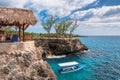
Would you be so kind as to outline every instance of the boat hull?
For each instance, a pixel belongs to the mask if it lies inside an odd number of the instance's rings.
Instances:
[[[75,65],[73,66],[65,67],[58,70],[60,74],[61,73],[68,73],[77,71],[82,69],[86,66],[85,65],[79,66],[81,65]]]

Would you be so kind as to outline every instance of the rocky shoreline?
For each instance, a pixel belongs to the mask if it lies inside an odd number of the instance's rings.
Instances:
[[[54,39],[52,38],[50,39],[45,39],[35,40],[35,46],[37,47],[41,46],[42,47],[44,52],[43,55],[45,57],[49,56],[50,54],[50,56],[53,55],[63,55],[74,54],[78,52],[82,52],[81,53],[85,51],[86,50],[88,50],[88,48],[83,44],[82,43],[79,39],[72,39],[72,40],[67,38],[63,39],[65,38],[58,38],[60,39],[56,38]]]

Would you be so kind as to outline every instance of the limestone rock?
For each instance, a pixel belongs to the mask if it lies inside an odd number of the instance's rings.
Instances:
[[[41,55],[43,52],[41,47],[38,47],[37,49],[29,51],[20,51],[18,50],[7,53],[0,53],[0,80],[56,80],[56,77],[54,73],[50,68],[48,64],[48,63],[43,61]]]
[[[88,49],[84,44],[83,45],[79,39],[71,39],[73,40],[67,39],[63,39],[65,38],[60,39],[54,38],[56,39],[46,39],[36,40],[35,43],[36,47],[42,46],[44,51],[44,55],[43,53],[44,56],[49,55],[56,55],[67,54],[65,55],[78,52],[83,52],[84,50],[88,50]]]

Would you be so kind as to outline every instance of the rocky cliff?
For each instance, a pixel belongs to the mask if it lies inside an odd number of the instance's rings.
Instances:
[[[5,43],[0,49],[3,51],[0,51],[0,80],[56,80],[56,77],[54,73],[49,66],[47,62],[43,61],[42,56],[42,54],[52,55],[70,54],[72,53],[81,52],[88,49],[87,48],[87,47],[81,43],[78,39],[71,39],[73,40],[68,39],[60,38],[62,39],[53,38],[55,39],[51,38],[53,39],[46,39],[36,40],[35,43],[35,47],[33,42],[28,42],[19,43],[14,43],[8,44],[7,42],[5,47]],[[7,49],[8,48],[10,49]]]
[[[72,39],[61,38],[57,39],[59,38],[54,38],[50,39],[44,39],[36,40],[35,43],[36,47],[42,46],[42,47],[44,51],[45,56],[48,55],[54,55],[69,54],[79,52],[83,52],[84,50],[88,50],[88,49],[84,44],[83,45],[79,39],[74,39],[70,40]]]
[[[38,47],[32,50],[27,51],[27,50],[22,51],[18,50],[16,50],[9,52],[1,52],[0,55],[0,80],[56,80],[56,77],[53,72],[50,68],[47,62],[43,61],[41,57],[41,55],[43,52],[42,48],[40,47]]]

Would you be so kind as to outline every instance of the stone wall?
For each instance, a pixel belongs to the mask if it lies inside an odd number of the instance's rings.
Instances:
[[[16,50],[27,50],[25,51],[33,50],[35,48],[34,43],[35,45],[34,41],[28,41],[26,42],[16,42],[12,43],[14,42],[8,43],[0,43],[0,53],[3,52],[8,52]]]

